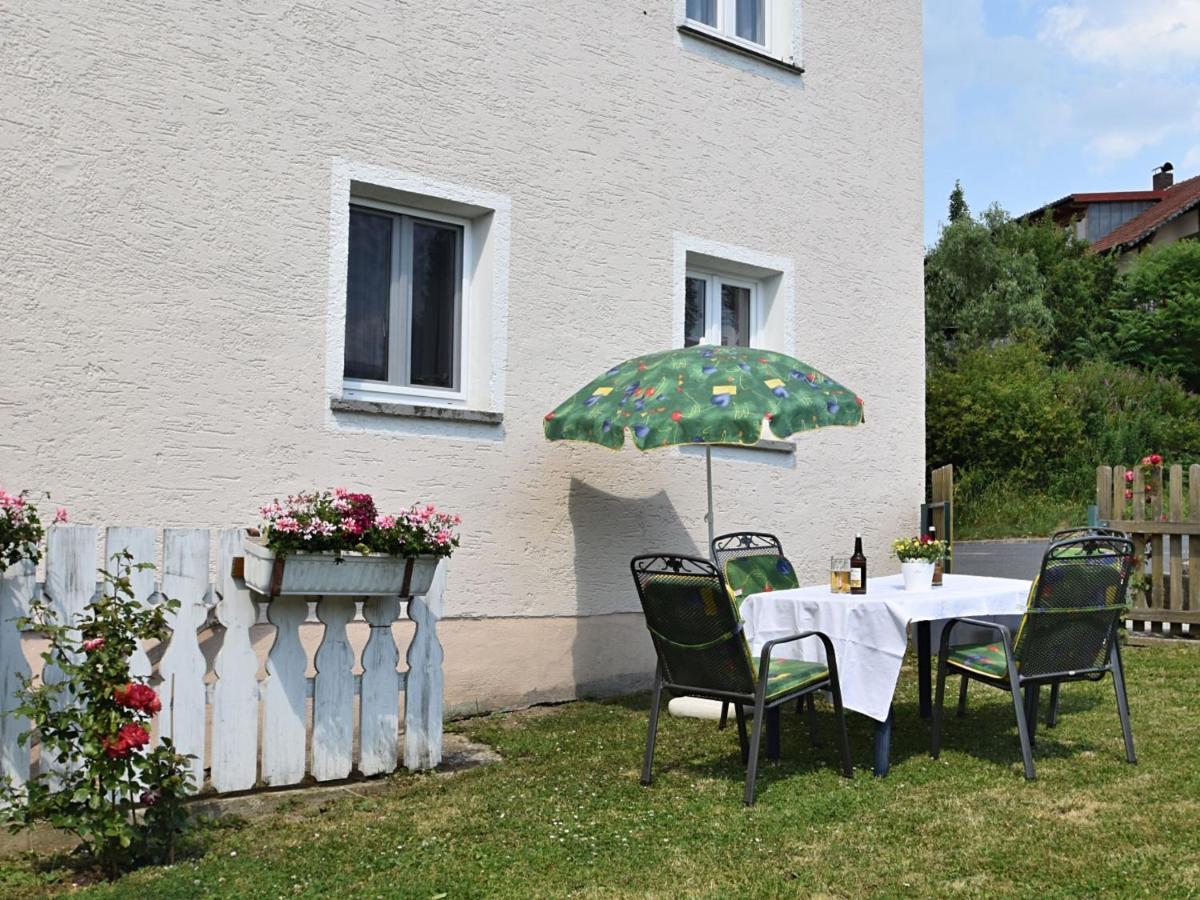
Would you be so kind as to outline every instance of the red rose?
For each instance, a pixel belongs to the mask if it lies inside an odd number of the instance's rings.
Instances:
[[[1156,466],[1161,465],[1163,461],[1163,457],[1159,454],[1152,454],[1149,458],[1151,464]]]
[[[99,649],[105,645],[105,637],[97,637],[84,641],[82,647],[85,652],[90,652]]]
[[[118,738],[131,748],[139,748],[149,743],[150,739],[150,735],[142,726],[135,723],[129,723],[121,727]]]
[[[130,747],[125,741],[119,738],[115,739],[105,738],[102,739],[102,746],[106,755],[112,758],[122,758],[128,755]]]

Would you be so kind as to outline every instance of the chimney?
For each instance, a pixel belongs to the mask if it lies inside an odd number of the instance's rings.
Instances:
[[[1153,172],[1153,190],[1158,191],[1165,190],[1173,186],[1173,165],[1169,162],[1167,162]]]

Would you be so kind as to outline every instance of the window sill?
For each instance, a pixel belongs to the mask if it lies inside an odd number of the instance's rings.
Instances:
[[[806,69],[772,56],[765,52],[756,50],[739,43],[701,29],[684,24],[678,26],[678,31],[683,34],[695,39],[706,42],[798,75],[803,75]]]
[[[463,408],[412,404],[408,403],[350,399],[334,397],[330,399],[330,410],[337,412],[428,419],[492,425],[502,425],[504,413]]]

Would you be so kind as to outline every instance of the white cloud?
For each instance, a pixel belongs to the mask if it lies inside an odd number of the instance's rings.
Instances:
[[[1178,66],[1200,66],[1200,0],[1145,0],[1132,4],[1124,0],[1074,0],[1052,6],[1044,14],[1038,37],[1043,42],[1081,61],[1118,67],[1163,72]]]

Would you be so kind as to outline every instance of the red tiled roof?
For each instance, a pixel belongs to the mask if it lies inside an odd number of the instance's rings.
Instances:
[[[1143,191],[1095,192],[1072,193],[1016,218],[1020,221],[1031,221],[1041,217],[1047,210],[1057,210],[1063,207],[1071,207],[1084,206],[1089,203],[1115,202],[1156,201],[1163,199],[1166,195],[1166,191],[1147,190]]]
[[[1200,175],[1181,182],[1161,192],[1152,192],[1157,196],[1161,196],[1161,201],[1117,228],[1094,243],[1091,248],[1098,253],[1116,248],[1121,249],[1131,248],[1141,242],[1164,225],[1200,205]]]

